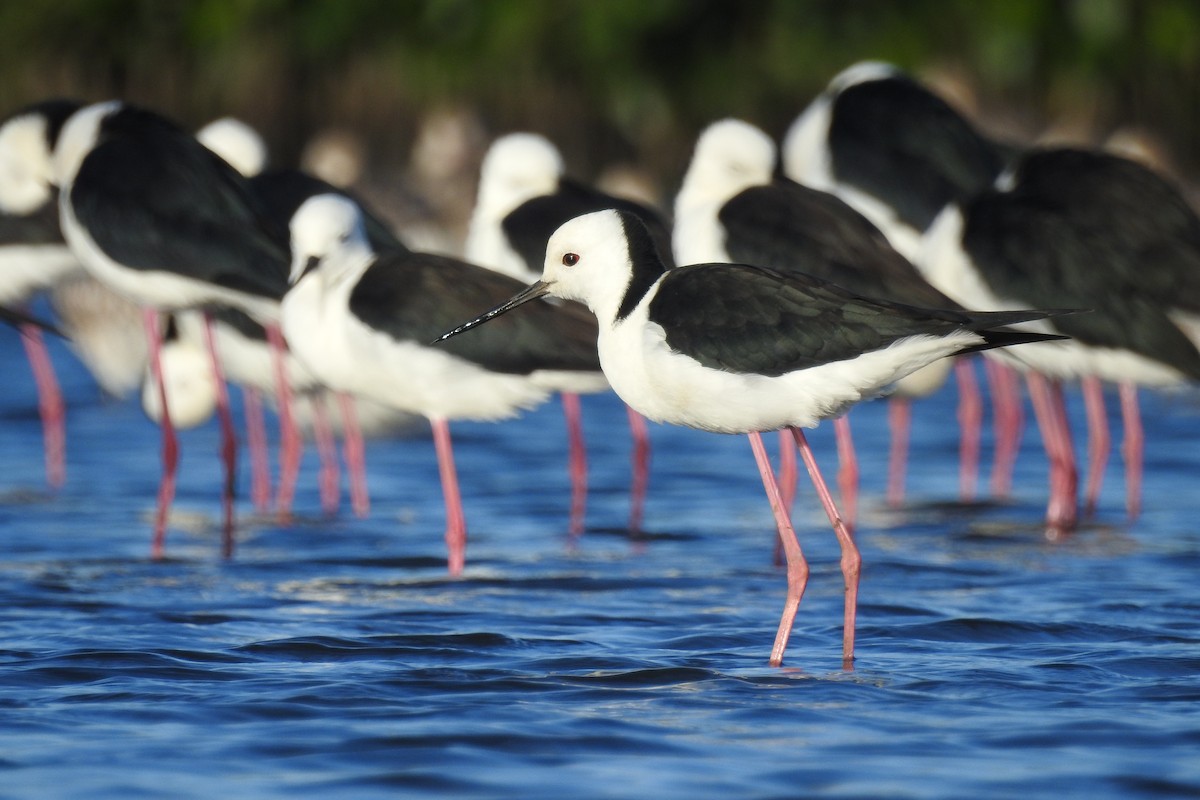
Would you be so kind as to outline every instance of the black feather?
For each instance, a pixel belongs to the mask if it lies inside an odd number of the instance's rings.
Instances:
[[[507,276],[448,257],[414,252],[382,252],[353,289],[349,300],[350,311],[365,324],[397,340],[425,345],[483,308],[495,307],[525,288],[523,284]],[[525,375],[536,370],[600,371],[596,347],[597,329],[594,317],[575,302],[553,306],[544,302],[530,302],[521,313],[498,317],[487,325],[440,343],[444,350],[495,372]]]
[[[977,332],[1046,316],[1046,312],[1031,311],[986,313],[923,309],[857,296],[835,285],[803,274],[788,275],[747,265],[705,264],[677,268],[667,272],[649,306],[649,320],[663,326],[668,346],[712,369],[773,376],[851,358],[885,347],[901,339],[918,335],[942,336],[964,329]],[[1007,332],[1025,342],[1060,337]],[[962,351],[983,348],[981,344]]]
[[[963,246],[996,294],[1033,306],[1059,305],[1093,309],[1093,313],[1054,319],[1055,329],[1088,345],[1126,349],[1170,365],[1194,379],[1200,379],[1200,351],[1169,317],[1172,310],[1200,314],[1200,221],[1170,183],[1136,163],[1105,154],[1073,150],[1049,150],[1030,154],[1018,164],[1011,191],[989,190],[964,206]]]
[[[155,113],[132,107],[123,107],[103,120],[95,147],[83,161],[69,194],[75,216],[100,248],[115,261],[131,269],[168,271],[259,297],[280,298],[287,289],[289,255],[287,230],[271,220],[240,174],[179,127]]]
[[[902,221],[920,231],[927,229],[941,209],[990,185],[1003,168],[1009,151],[981,135],[946,102],[907,76],[897,75],[886,79],[863,82],[844,89],[833,100],[829,139],[833,173],[837,180],[874,196],[893,208]]]
[[[531,199],[516,208],[501,221],[502,229],[512,248],[524,261],[531,271],[540,273],[543,267],[549,238],[564,222],[584,214],[609,209],[632,214],[640,219],[649,230],[659,257],[668,267],[672,265],[670,231],[661,214],[640,204],[603,193],[567,178],[562,178],[556,192]]]

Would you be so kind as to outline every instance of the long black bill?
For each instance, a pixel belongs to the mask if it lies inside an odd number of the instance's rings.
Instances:
[[[498,306],[438,337],[432,344],[436,344],[473,328],[507,312],[525,303],[542,297],[548,294],[550,289],[549,284],[539,280],[532,284],[509,300]]]

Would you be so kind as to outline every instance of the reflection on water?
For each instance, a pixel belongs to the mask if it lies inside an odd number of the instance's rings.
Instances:
[[[574,545],[566,536],[565,444],[558,409],[550,406],[511,424],[455,427],[471,537],[466,577],[450,581],[444,574],[441,498],[430,440],[420,435],[370,445],[372,518],[322,517],[316,495],[314,455],[307,452],[297,522],[284,526],[244,510],[237,559],[219,561],[216,426],[185,433],[179,501],[164,563],[146,560],[157,467],[157,432],[134,407],[97,401],[87,379],[58,354],[71,404],[68,487],[54,498],[41,488],[40,435],[17,346],[2,338],[0,360],[14,384],[0,403],[6,471],[0,490],[0,666],[0,797],[396,797],[1011,797],[1015,795],[1176,796],[1200,793],[1198,570],[1197,419],[1175,399],[1147,399],[1148,464],[1144,518],[1130,527],[1123,520],[1120,464],[1112,465],[1100,518],[1063,542],[1041,535],[1045,463],[1029,431],[1010,502],[957,505],[954,437],[951,393],[917,406],[910,507],[889,511],[881,503],[886,430],[882,406],[855,411],[866,499],[859,537],[864,557],[858,664],[852,673],[840,670],[841,583],[836,543],[805,486],[795,516],[813,572],[784,669],[765,666],[783,595],[783,575],[772,563],[771,517],[745,440],[657,427],[646,535],[633,541],[619,530],[627,515],[628,449],[623,410],[610,398],[585,398],[592,481],[587,534]],[[824,464],[833,461],[831,433],[821,429],[811,439]]]

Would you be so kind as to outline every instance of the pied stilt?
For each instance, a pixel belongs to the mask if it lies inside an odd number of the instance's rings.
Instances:
[[[528,284],[538,278],[548,238],[561,223],[582,213],[616,207],[639,216],[651,229],[664,259],[671,260],[669,228],[658,213],[638,203],[606,194],[566,176],[562,158],[556,147],[544,137],[533,133],[513,133],[497,139],[489,149],[482,164],[477,199],[469,225],[464,254],[468,260],[512,276]],[[604,390],[608,386],[587,375],[580,385],[563,387],[562,398],[569,436],[572,489],[571,533],[582,533],[586,499],[587,469],[577,394]],[[649,440],[644,420],[630,408],[629,421],[634,442],[630,521],[629,530],[636,533],[641,529],[649,465]]]
[[[648,418],[714,432],[748,434],[785,548],[788,577],[787,601],[771,656],[772,665],[780,664],[809,572],[761,445],[760,431],[791,430],[841,545],[845,593],[843,660],[848,667],[853,660],[860,555],[819,473],[801,429],[839,415],[856,402],[876,394],[907,373],[949,355],[1044,339],[1044,335],[996,328],[1046,315],[1036,311],[989,313],[928,310],[863,298],[816,278],[737,264],[702,264],[666,269],[645,226],[632,214],[611,210],[584,215],[563,225],[549,240],[542,279],[504,303],[441,336],[444,341],[545,294],[584,302],[600,320],[599,357],[616,394]]]
[[[358,207],[346,197],[333,194],[311,198],[300,207],[292,221],[293,286],[283,300],[283,330],[292,349],[323,383],[337,390],[359,394],[431,420],[447,512],[446,536],[451,574],[461,574],[465,560],[466,528],[449,434],[450,420],[499,420],[539,404],[562,385],[565,373],[598,373],[594,322],[580,306],[542,307],[527,318],[482,336],[464,338],[449,349],[429,345],[435,336],[475,308],[495,303],[523,286],[518,280],[452,258],[394,248],[377,252],[368,239]]]

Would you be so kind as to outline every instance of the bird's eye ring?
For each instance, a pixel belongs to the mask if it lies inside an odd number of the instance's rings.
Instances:
[[[569,267],[576,265],[580,259],[579,255],[569,252],[563,255],[562,260],[562,265]]]

